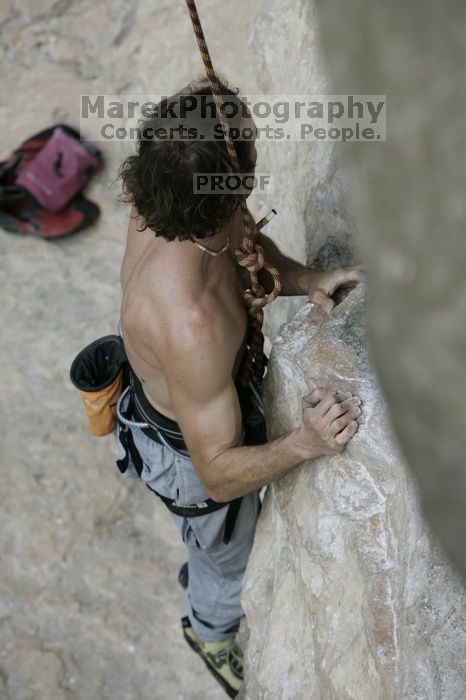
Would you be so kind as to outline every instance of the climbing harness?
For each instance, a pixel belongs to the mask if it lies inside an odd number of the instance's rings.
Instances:
[[[187,451],[178,450],[165,439],[162,432],[157,425],[146,412],[138,399],[135,382],[135,376],[130,368],[129,373],[129,384],[121,395],[116,407],[118,440],[124,451],[124,456],[116,462],[120,472],[124,475],[131,463],[140,478],[145,465],[135,445],[130,427],[136,426],[153,441],[166,447],[171,451],[184,457],[189,457]],[[230,501],[218,502],[208,498],[204,501],[193,504],[177,504],[176,500],[164,496],[147,484],[145,485],[163,501],[166,506],[172,513],[186,518],[206,515],[223,508],[228,508],[225,520],[223,540],[226,545],[230,541],[242,501],[242,496]]]
[[[242,293],[251,318],[252,333],[250,348],[242,367],[242,382],[246,385],[252,375],[262,378],[266,360],[263,350],[264,339],[262,334],[263,308],[280,294],[281,288],[280,276],[278,270],[273,266],[266,262],[263,248],[255,240],[259,229],[248,209],[244,195],[240,202],[243,220],[244,234],[240,247],[234,251],[237,262],[240,266],[245,267],[250,274],[251,286]],[[240,168],[235,146],[224,111],[219,81],[213,66],[197,10],[195,0],[186,0],[187,6],[196,38],[217,109],[218,115],[224,134],[227,151],[234,171],[239,172]],[[258,280],[258,274],[260,270],[266,270],[272,277],[274,286],[271,292],[267,294]],[[266,222],[266,217],[259,223],[263,226]]]
[[[104,436],[116,429],[116,435],[123,451],[123,457],[115,461],[121,473],[126,473],[131,463],[140,478],[144,467],[143,461],[134,443],[131,427],[138,427],[152,440],[185,458],[190,458],[187,449],[178,449],[164,438],[164,430],[151,419],[141,402],[142,397],[138,397],[138,381],[131,368],[127,359],[121,335],[111,335],[95,340],[78,353],[71,366],[70,377],[80,394],[88,420],[89,431],[96,436]],[[224,542],[227,544],[231,538],[243,497],[224,502],[217,502],[209,498],[202,502],[193,504],[177,504],[175,500],[165,497],[147,484],[145,485],[160,498],[172,513],[185,517],[194,517],[208,514],[220,509],[228,507],[224,531]]]

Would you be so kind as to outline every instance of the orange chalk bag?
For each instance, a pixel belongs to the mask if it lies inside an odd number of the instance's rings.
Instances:
[[[116,405],[119,397],[128,380],[129,367],[122,339],[119,335],[108,335],[94,341],[84,348],[75,358],[70,369],[70,379],[79,392],[87,418],[90,433],[95,436],[104,436],[110,434],[117,426]]]

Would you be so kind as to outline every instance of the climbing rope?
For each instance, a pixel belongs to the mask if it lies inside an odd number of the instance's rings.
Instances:
[[[266,223],[266,219],[262,219],[257,226],[248,209],[245,196],[240,201],[244,230],[244,235],[240,246],[234,252],[238,264],[246,269],[250,275],[250,287],[244,291],[243,297],[248,307],[252,329],[248,353],[241,367],[241,381],[246,384],[254,374],[258,379],[262,378],[266,360],[263,350],[264,339],[262,334],[263,314],[263,308],[277,297],[282,289],[278,270],[265,260],[263,247],[256,242],[257,233],[260,227]],[[228,121],[225,115],[220,86],[218,78],[214,70],[196,7],[195,0],[186,0],[187,5],[195,34],[217,109],[233,171],[238,173],[240,169],[237,153],[230,131]],[[274,285],[272,291],[267,294],[258,280],[258,274],[260,270],[265,270],[271,275]]]

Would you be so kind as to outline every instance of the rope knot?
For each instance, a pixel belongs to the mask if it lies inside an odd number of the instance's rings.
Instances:
[[[238,249],[237,258],[238,264],[246,268],[251,273],[256,273],[261,270],[264,265],[265,259],[263,247],[256,243],[255,250],[246,249],[242,246]]]
[[[258,288],[254,290],[249,288],[245,290],[243,296],[246,302],[250,308],[254,309],[263,308],[268,302],[268,297],[265,293],[264,288],[260,285],[258,285]]]

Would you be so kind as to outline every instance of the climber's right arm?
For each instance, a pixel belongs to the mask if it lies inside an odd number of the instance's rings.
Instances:
[[[342,451],[357,429],[357,419],[361,412],[349,394],[335,395],[322,388],[317,389],[307,397],[318,405],[304,408],[302,424],[294,430],[261,446],[238,446],[241,434],[241,410],[231,371],[234,361],[234,352],[226,343],[224,337],[208,318],[199,317],[181,326],[166,340],[162,363],[175,415],[184,437],[191,458],[210,497],[217,501],[226,501],[246,494],[274,481],[303,461]]]

